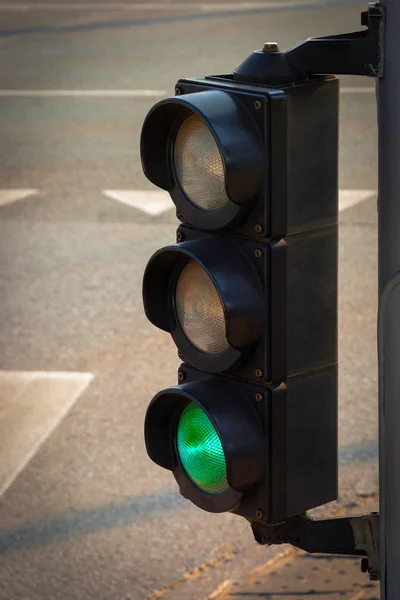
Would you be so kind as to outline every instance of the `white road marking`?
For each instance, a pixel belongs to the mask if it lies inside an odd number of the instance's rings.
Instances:
[[[377,197],[377,193],[376,190],[370,190],[357,189],[353,190],[340,190],[339,195],[339,211],[343,211],[354,206],[367,199],[374,196]]]
[[[371,86],[361,86],[359,87],[341,87],[340,91],[344,94],[354,95],[355,94],[375,94],[375,87]]]
[[[116,200],[126,205],[140,210],[151,216],[156,216],[161,214],[174,208],[174,205],[168,192],[156,190],[157,191],[135,190],[103,190],[103,194],[111,199]]]
[[[30,196],[38,194],[38,190],[32,189],[0,189],[0,207],[7,205],[19,200],[24,199]]]
[[[90,383],[94,376],[90,373],[58,372],[34,372],[0,371],[0,496],[6,491],[54,430]]]
[[[0,97],[24,97],[28,98],[45,97],[91,97],[89,98],[98,97],[122,97],[135,97],[139,98],[144,97],[161,97],[167,95],[166,90],[134,89],[128,89],[82,90],[62,90],[58,89],[50,90],[32,90],[14,89],[4,90],[0,90]]]

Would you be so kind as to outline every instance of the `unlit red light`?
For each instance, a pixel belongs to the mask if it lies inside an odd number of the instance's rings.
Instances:
[[[225,177],[223,161],[217,144],[211,132],[205,123],[197,115],[193,114],[186,118],[178,131],[175,141],[174,150],[174,164],[176,176],[183,191],[192,204],[206,211],[214,211],[222,208],[230,202],[225,189]]]

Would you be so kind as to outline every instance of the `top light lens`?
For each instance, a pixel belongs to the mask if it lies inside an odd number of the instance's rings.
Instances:
[[[230,202],[225,189],[225,175],[223,161],[217,144],[210,130],[200,117],[192,113],[183,123],[178,131],[175,141],[173,156],[176,176],[183,191],[192,204],[206,211],[214,211],[222,208]]]

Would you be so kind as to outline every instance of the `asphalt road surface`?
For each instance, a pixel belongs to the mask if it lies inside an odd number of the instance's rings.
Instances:
[[[257,547],[245,521],[235,516],[205,514],[180,497],[170,473],[154,466],[147,457],[143,441],[143,415],[153,394],[176,381],[177,355],[170,338],[146,322],[141,303],[141,277],[152,251],[173,240],[176,223],[173,209],[150,215],[128,201],[134,191],[153,190],[141,172],[138,140],[143,119],[155,100],[172,93],[177,78],[229,72],[266,40],[278,41],[284,49],[310,36],[356,30],[365,3],[290,0],[275,2],[116,2],[14,2],[0,2],[0,490],[0,600],[96,600],[187,599],[203,600],[227,577],[238,577],[283,549]],[[340,502],[349,502],[376,493],[377,456],[376,313],[377,178],[376,113],[373,81],[348,76],[342,79],[340,149],[341,226],[340,231]]]

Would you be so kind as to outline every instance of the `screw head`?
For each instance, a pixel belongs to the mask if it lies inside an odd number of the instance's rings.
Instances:
[[[277,43],[275,42],[265,42],[263,46],[263,52],[279,52],[279,47]]]
[[[185,375],[183,371],[179,371],[178,373],[178,377],[179,381],[183,381],[185,379]]]
[[[255,372],[256,377],[260,378],[263,377],[264,373],[262,369],[261,368],[257,368]]]
[[[254,105],[256,110],[260,110],[262,107],[262,102],[258,100],[254,103],[256,104]]]
[[[368,11],[363,11],[361,14],[361,25],[367,27],[369,24],[369,16]]]
[[[261,258],[263,255],[263,254],[262,250],[258,249],[255,250],[255,255],[257,258]]]
[[[368,571],[369,564],[368,563],[368,558],[362,558],[361,563],[361,570],[363,573],[367,573]]]
[[[258,393],[255,395],[256,401],[262,401],[263,399],[263,394],[259,393]]]
[[[256,224],[255,227],[255,232],[259,234],[263,232],[263,226],[260,224]]]
[[[256,512],[256,518],[258,519],[262,519],[264,515],[264,513],[262,509],[258,509]]]

